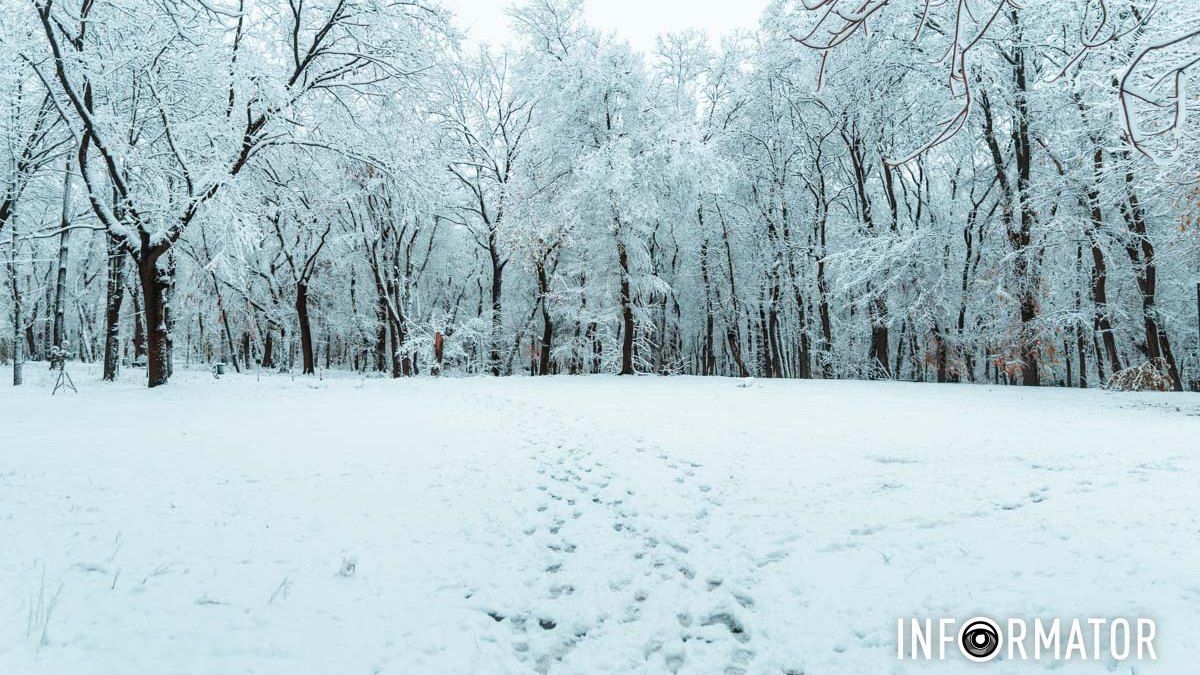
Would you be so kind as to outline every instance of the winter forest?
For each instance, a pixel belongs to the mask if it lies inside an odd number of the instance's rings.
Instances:
[[[1195,675],[1200,646],[1200,13],[1194,0],[171,0],[0,0],[0,458],[0,675],[442,675],[863,675],[980,672],[1002,675]],[[481,17],[502,13],[508,27],[494,36]]]
[[[519,39],[508,45],[476,44],[434,0],[4,0],[0,16],[0,281],[0,355],[20,383],[23,363],[68,357],[101,365],[104,379],[141,367],[151,387],[168,383],[176,366],[225,362],[231,370],[283,369],[298,375],[331,368],[404,377],[442,373],[509,375],[640,373],[1099,387],[1123,370],[1148,364],[1172,390],[1196,389],[1200,380],[1197,310],[1200,270],[1200,100],[1191,84],[1200,72],[1200,18],[1188,0],[1028,0],[775,0],[754,32],[664,34],[649,52],[587,25],[580,0],[522,0],[507,12]]]

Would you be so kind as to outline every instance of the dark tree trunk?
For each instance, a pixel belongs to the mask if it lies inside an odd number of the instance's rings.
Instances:
[[[797,306],[797,327],[800,332],[800,344],[797,356],[798,360],[797,369],[794,375],[801,379],[811,379],[811,348],[808,329],[808,320],[807,305],[800,288],[793,269],[793,281],[794,300]]]
[[[548,310],[543,302],[542,314],[543,322],[543,327],[539,351],[538,375],[548,375],[553,374],[552,347],[553,349],[553,333],[554,329],[552,319]]]
[[[146,344],[145,315],[141,303],[142,294],[136,289],[131,289],[131,295],[133,303],[134,319],[134,333],[132,339],[132,344],[134,352],[134,360],[140,360],[145,359],[147,353]],[[139,284],[140,282],[140,270],[139,272]]]
[[[65,323],[64,300],[69,258],[70,226],[71,215],[70,211],[72,188],[72,161],[69,155],[66,164],[62,198],[60,246],[59,246],[53,305],[53,330],[51,340],[52,346],[61,347],[65,338]]]
[[[491,305],[491,324],[489,340],[489,370],[492,375],[499,377],[502,373],[501,355],[502,313],[502,297],[504,264],[500,261],[494,240],[489,250],[492,272],[490,295]]]
[[[382,287],[377,287],[377,305],[376,310],[378,322],[375,347],[375,370],[382,372],[388,371],[388,328],[390,320],[386,295]]]
[[[716,366],[714,333],[715,313],[709,270],[709,243],[706,238],[700,249],[700,269],[702,282],[705,293],[704,300],[705,314],[704,341],[702,347],[700,371],[703,376],[710,376],[714,374]],[[703,224],[703,216],[701,210],[698,217],[701,227]]]
[[[300,336],[302,356],[302,375],[315,374],[315,361],[311,327],[308,304],[308,286],[303,283],[298,283],[296,287],[296,295],[295,302]]]
[[[1021,358],[1022,385],[1032,387],[1040,386],[1039,361],[1040,355],[1036,342],[1028,337],[1023,339]],[[1031,293],[1026,293],[1021,297],[1020,316],[1024,335],[1028,335],[1037,315],[1037,307],[1036,302]],[[1024,265],[1018,268],[1023,269]]]
[[[1078,388],[1087,389],[1087,370],[1086,341],[1084,327],[1078,323],[1075,326],[1076,348],[1078,360]],[[1082,244],[1077,249],[1077,269],[1082,270],[1083,262],[1083,255]],[[1082,293],[1077,289],[1075,303],[1077,312],[1082,313]],[[1071,386],[1070,372],[1065,386]],[[1069,344],[1064,343],[1064,349],[1069,349]],[[1068,353],[1068,371],[1070,361]],[[1097,331],[1093,329],[1093,337]]]
[[[821,359],[822,377],[831,380],[834,374],[833,369],[832,356],[833,344],[830,309],[827,294],[825,251],[825,226],[823,221],[820,229],[821,249],[821,254],[817,261],[816,270],[817,279],[818,309],[820,319],[822,340],[821,349]]]
[[[34,326],[40,324],[40,301],[33,303],[28,322],[25,326],[24,330],[26,347],[25,354],[27,359],[35,361],[39,359],[38,350],[38,341],[35,332]]]
[[[1073,362],[1070,350],[1070,344],[1068,340],[1064,339],[1063,342],[1063,352],[1065,363],[1066,375],[1065,379],[1061,384],[1062,387],[1068,387],[1072,386],[1073,376]]]
[[[979,260],[979,255],[975,251],[975,225],[978,215],[979,204],[977,202],[969,212],[963,232],[965,252],[961,277],[960,296],[960,302],[957,323],[957,345],[962,361],[962,368],[966,374],[968,381],[975,382],[975,376],[973,354],[973,345],[968,345],[966,337],[966,320],[971,280]],[[983,233],[980,229],[979,238],[982,244]]]
[[[274,337],[274,333],[269,324],[268,324],[265,331],[261,368],[267,369],[275,367],[274,356],[275,342]]]
[[[229,359],[236,372],[241,373],[237,351],[228,318],[228,314],[224,310],[219,293],[218,294],[218,304],[224,335],[225,346],[228,350]],[[247,353],[246,358],[247,369],[250,367],[249,356]]]
[[[635,326],[627,250],[623,244],[618,242],[618,256],[621,269],[620,284],[620,299],[622,311],[622,332],[621,365],[620,375],[631,375],[635,374],[633,359],[634,336]]]
[[[934,340],[936,344],[936,377],[938,383],[946,383],[951,380],[947,366],[948,357],[946,345],[946,342],[941,333],[939,328],[935,326],[935,333]]]
[[[400,358],[399,349],[400,342],[397,333],[396,324],[389,319],[388,343],[389,347],[390,372],[393,379],[397,379],[403,376]]]
[[[749,371],[745,364],[742,352],[741,323],[741,312],[737,288],[734,276],[734,268],[731,243],[727,226],[722,214],[721,220],[723,241],[726,255],[726,266],[730,287],[730,300],[732,316],[727,325],[726,340],[739,377],[745,378],[749,376]]]
[[[1030,187],[1032,164],[1032,147],[1030,129],[1030,116],[1027,98],[1027,77],[1024,46],[1017,46],[1013,60],[1016,94],[1015,98],[1016,116],[1013,127],[1013,139],[1017,168],[1016,196],[1019,202],[1019,230],[1009,230],[1009,237],[1016,254],[1016,275],[1020,290],[1020,297],[1022,385],[1027,386],[1040,386],[1039,362],[1040,350],[1034,333],[1037,316],[1037,271],[1033,268],[1036,257],[1031,249],[1033,228],[1036,218],[1031,201]],[[1018,14],[1014,11],[1010,13],[1014,28],[1018,26]],[[1019,45],[1022,39],[1019,26],[1015,35]]]
[[[124,298],[125,284],[124,274],[125,266],[125,255],[116,240],[110,236],[107,240],[108,270],[107,278],[103,377],[103,381],[115,381],[119,372],[120,356],[120,315]]]
[[[766,379],[774,378],[773,363],[770,352],[770,338],[768,328],[769,324],[765,307],[767,300],[765,293],[760,295],[760,304],[758,310],[758,317],[756,334],[758,346],[758,358],[762,375]]]
[[[1079,388],[1084,389],[1088,388],[1088,375],[1087,377],[1088,366],[1086,354],[1086,342],[1082,328],[1077,328],[1077,335],[1076,337],[1079,366],[1078,365],[1079,373],[1078,384]]]
[[[538,374],[543,375],[550,375],[552,366],[551,353],[553,345],[553,335],[554,327],[548,305],[549,301],[549,281],[544,262],[539,261],[537,265],[537,280],[540,299],[543,325],[539,355]]]
[[[869,304],[868,315],[872,330],[869,354],[872,370],[871,377],[887,379],[894,375],[889,367],[889,331],[886,322],[887,310],[885,301],[882,297],[878,297]],[[897,369],[896,376],[900,375]]]
[[[782,357],[782,345],[780,337],[779,305],[781,298],[781,291],[778,276],[774,274],[773,284],[768,305],[767,316],[767,352],[770,364],[771,378],[782,378],[786,376],[783,368]]]
[[[444,334],[438,330],[435,334],[434,345],[434,359],[433,374],[440,377],[443,371],[444,359]]]
[[[174,301],[177,280],[174,254],[171,250],[162,255],[166,262],[159,265],[165,270],[162,306],[165,330],[163,335],[166,348],[166,357],[165,362],[167,379],[173,376],[174,358],[174,340],[176,319]]]
[[[1092,293],[1095,309],[1094,328],[1101,337],[1109,362],[1112,366],[1114,372],[1120,371],[1122,367],[1113,332],[1113,328],[1109,315],[1106,284],[1107,272],[1104,255],[1097,238],[1093,236],[1091,244],[1091,251],[1093,260],[1092,279]]]
[[[15,223],[10,233],[10,255],[8,269],[9,280],[11,285],[12,337],[13,358],[12,379],[13,386],[20,386],[23,382],[23,360],[21,340],[22,313],[20,288],[16,268],[17,234]]]
[[[167,384],[171,373],[170,364],[170,346],[168,332],[168,320],[167,295],[170,282],[168,278],[169,272],[158,264],[159,255],[142,255],[138,263],[138,271],[142,292],[142,299],[144,307],[148,386],[152,388]]]

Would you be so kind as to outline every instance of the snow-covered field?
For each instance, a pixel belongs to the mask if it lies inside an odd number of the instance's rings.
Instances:
[[[80,372],[81,394],[51,397],[43,366],[30,366],[31,385],[0,391],[0,674],[439,673],[879,673],[1044,672],[1045,664],[898,663],[894,630],[897,617],[1147,616],[1158,620],[1157,664],[1068,663],[1056,673],[1193,673],[1200,658],[1200,397],[851,382],[779,382],[652,378],[365,380],[347,376],[321,380],[181,373],[168,388],[148,392],[133,380],[106,387]]]

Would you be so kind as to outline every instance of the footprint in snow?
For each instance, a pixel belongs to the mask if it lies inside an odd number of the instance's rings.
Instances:
[[[753,598],[749,595],[740,591],[735,590],[731,590],[730,594],[737,603],[742,607],[746,609],[753,609],[756,603]]]
[[[744,624],[735,616],[731,612],[720,611],[707,616],[701,623],[702,626],[715,626],[720,625],[724,626],[735,639],[740,642],[745,642],[749,641],[750,637]]]
[[[686,546],[680,543],[670,540],[666,540],[666,542],[672,549],[681,554],[688,554],[690,549]]]
[[[789,551],[779,550],[768,553],[756,562],[756,566],[761,568],[781,561],[787,558],[789,554]]]

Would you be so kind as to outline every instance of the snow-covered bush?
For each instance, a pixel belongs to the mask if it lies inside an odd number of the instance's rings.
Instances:
[[[1105,388],[1115,391],[1152,391],[1167,392],[1173,389],[1172,382],[1164,364],[1160,358],[1144,363],[1138,366],[1126,369],[1115,374],[1109,381]]]

